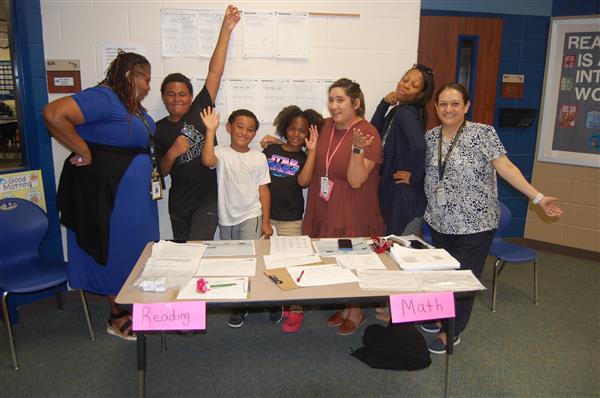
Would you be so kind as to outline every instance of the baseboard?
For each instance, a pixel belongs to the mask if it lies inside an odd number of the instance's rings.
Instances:
[[[600,253],[592,251],[560,245],[526,238],[504,238],[508,241],[528,247],[553,253],[595,261],[600,261]]]

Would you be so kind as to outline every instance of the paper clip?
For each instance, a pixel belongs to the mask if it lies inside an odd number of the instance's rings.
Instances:
[[[273,283],[278,284],[282,284],[283,282],[277,276],[273,275],[268,275],[269,278]]]

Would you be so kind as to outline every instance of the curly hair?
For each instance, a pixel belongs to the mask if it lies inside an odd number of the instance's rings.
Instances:
[[[346,78],[341,78],[334,82],[329,88],[328,92],[331,92],[332,89],[337,87],[342,88],[347,96],[349,96],[353,103],[357,100],[361,101],[359,107],[355,112],[357,116],[364,117],[366,108],[365,104],[364,95],[358,83]]]
[[[130,114],[134,114],[139,112],[143,109],[139,100],[136,95],[135,80],[135,72],[150,71],[151,67],[149,61],[143,56],[139,54],[131,52],[125,52],[119,48],[117,57],[113,60],[106,71],[104,79],[99,84],[108,86],[112,88],[122,102],[125,107]]]
[[[320,113],[312,109],[301,110],[297,105],[292,105],[284,107],[275,118],[273,123],[276,128],[276,134],[287,140],[287,129],[294,119],[298,117],[301,117],[307,120],[309,126],[316,125],[317,129],[320,130],[322,125],[323,118]],[[310,132],[307,132],[307,138],[310,137]]]

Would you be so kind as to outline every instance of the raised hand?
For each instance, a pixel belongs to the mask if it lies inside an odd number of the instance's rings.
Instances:
[[[240,21],[241,17],[240,12],[237,7],[233,6],[234,5],[229,5],[226,10],[225,13],[222,24],[222,28],[226,29],[231,32],[233,31],[237,23]]]
[[[358,128],[354,128],[353,131],[353,146],[359,148],[366,148],[371,145],[374,139],[374,136],[368,135],[364,133]]]
[[[310,151],[314,151],[316,148],[318,137],[319,135],[318,130],[316,125],[311,125],[309,128],[309,133],[310,133],[309,137],[305,139],[305,145],[307,150]]]
[[[206,127],[207,131],[216,131],[219,124],[220,119],[220,115],[210,107],[206,107],[208,108],[203,109],[200,114],[202,121]]]

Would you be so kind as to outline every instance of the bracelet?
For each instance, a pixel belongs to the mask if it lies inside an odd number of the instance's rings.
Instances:
[[[363,153],[365,149],[363,148],[355,147],[353,144],[352,149],[352,153],[358,154],[362,154]]]
[[[535,205],[538,205],[540,202],[544,197],[544,196],[541,192],[537,192],[539,193],[532,199],[532,203]]]

